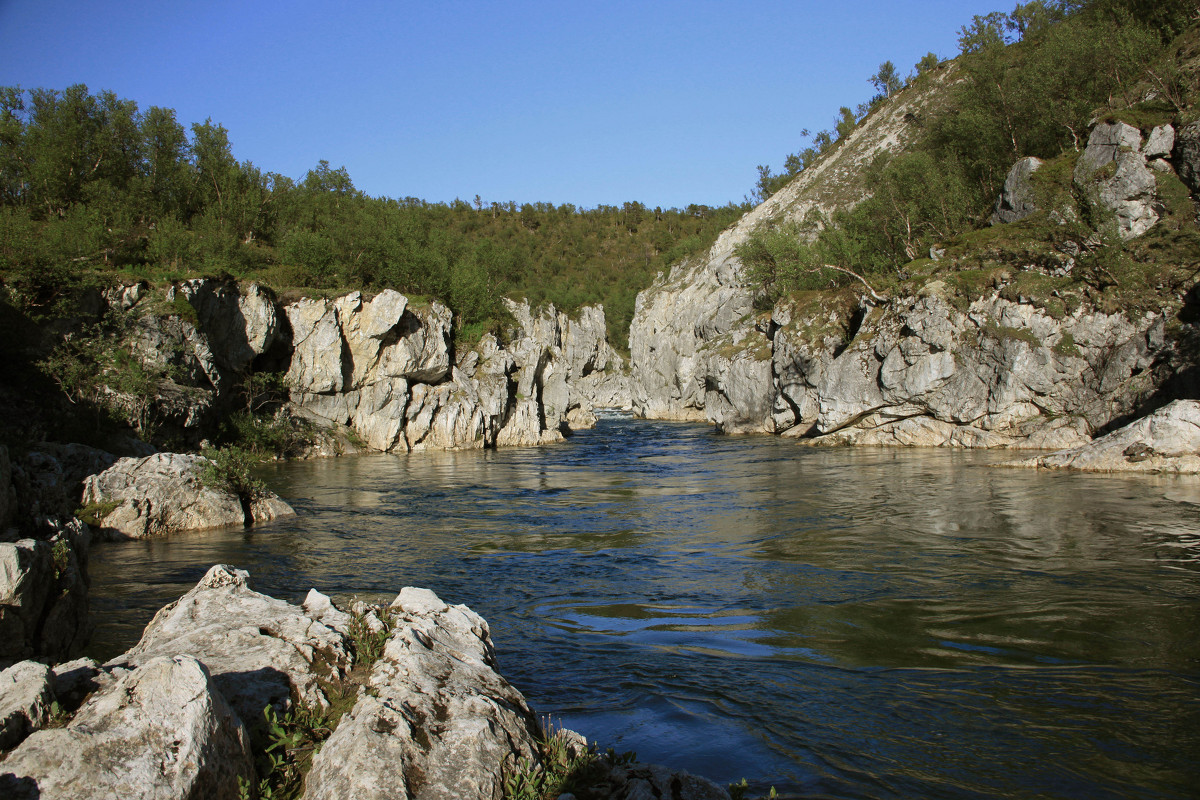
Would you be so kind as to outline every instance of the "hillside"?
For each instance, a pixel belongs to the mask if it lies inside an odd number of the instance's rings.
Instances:
[[[711,421],[724,431],[778,433],[826,443],[1060,447],[1074,445],[1179,396],[1196,396],[1196,283],[1200,252],[1197,224],[1197,20],[1178,32],[1151,28],[1106,4],[1092,4],[1013,44],[997,41],[919,76],[872,111],[796,177],[725,232],[705,256],[686,260],[640,295],[630,340],[634,406],[642,416]],[[985,79],[1007,90],[1027,82],[1059,90],[1025,103],[1023,135],[1001,136],[1005,146],[990,150],[988,132],[1013,131],[1002,113],[980,116]],[[1129,43],[1129,56],[1110,62],[1121,85],[1078,82],[1104,41]],[[1061,92],[1074,87],[1088,102],[1086,115],[1080,100]]]

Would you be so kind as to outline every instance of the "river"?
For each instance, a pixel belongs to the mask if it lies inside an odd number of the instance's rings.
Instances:
[[[611,415],[559,446],[482,452],[375,455],[268,466],[262,476],[298,509],[299,516],[256,528],[96,546],[91,556],[94,657],[109,658],[133,644],[155,610],[190,589],[213,562],[249,569],[255,589],[298,602],[311,586],[339,598],[390,598],[404,585],[427,586],[451,603],[464,602],[489,620],[501,670],[538,711],[606,746],[731,783],[746,776],[752,787],[839,798],[1194,798],[1200,787],[1200,480],[1038,472],[989,467],[1013,454],[952,451],[806,448],[777,438],[717,436],[704,425],[639,421]]]

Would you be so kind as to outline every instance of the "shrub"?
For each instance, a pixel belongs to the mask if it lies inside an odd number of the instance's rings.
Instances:
[[[207,460],[200,472],[201,483],[210,488],[230,492],[245,500],[252,500],[261,496],[265,491],[265,484],[251,473],[258,459],[249,451],[237,446],[227,446],[208,451]]]
[[[271,416],[260,416],[247,411],[234,412],[222,425],[222,440],[229,445],[244,450],[258,459],[285,459],[301,453],[313,441],[312,425],[306,421],[292,416],[283,408]]]
[[[74,515],[89,526],[98,527],[102,524],[103,519],[113,512],[120,504],[115,501],[102,501],[98,502],[91,502],[76,510]]]

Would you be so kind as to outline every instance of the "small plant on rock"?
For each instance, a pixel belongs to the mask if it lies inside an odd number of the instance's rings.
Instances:
[[[71,551],[70,546],[65,539],[60,539],[53,544],[51,553],[55,571],[55,580],[57,581],[67,570],[69,566]]]
[[[599,785],[604,785],[607,772],[616,766],[632,764],[638,759],[634,751],[619,753],[610,748],[601,756],[594,746],[584,749],[573,743],[561,726],[556,730],[552,721],[547,716],[542,736],[537,740],[540,760],[524,759],[507,773],[504,783],[504,800],[552,800],[565,793],[573,794],[581,800],[600,800],[593,790]]]
[[[386,608],[380,616],[374,617],[382,624],[382,628],[377,629],[369,623],[371,616],[367,608],[353,613],[348,632],[355,655],[356,667],[369,668],[380,658],[394,625],[393,617]]]
[[[239,800],[287,800],[301,796],[304,778],[311,766],[312,758],[336,728],[337,719],[323,709],[297,703],[280,716],[270,704],[264,707],[264,723],[255,735],[256,767],[259,779],[257,784],[239,777]]]
[[[257,460],[250,452],[239,447],[231,446],[210,450],[207,454],[208,461],[200,472],[201,483],[210,488],[231,492],[246,500],[252,500],[261,496],[265,490],[265,484],[251,473]]]
[[[104,518],[111,514],[120,504],[116,501],[101,501],[99,502],[90,502],[76,510],[74,514],[77,518],[92,527],[100,527]]]

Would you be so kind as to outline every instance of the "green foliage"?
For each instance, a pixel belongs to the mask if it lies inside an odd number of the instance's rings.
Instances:
[[[226,446],[206,451],[207,460],[200,473],[201,484],[214,489],[230,492],[245,500],[252,500],[261,496],[265,490],[265,484],[251,473],[258,459],[252,452],[237,446]]]
[[[55,571],[55,578],[56,582],[67,570],[70,562],[71,550],[69,543],[64,539],[60,539],[52,545],[51,553]]]
[[[880,64],[877,72],[868,79],[875,88],[877,92],[885,98],[889,98],[902,88],[902,83],[894,63],[889,60]]]
[[[608,794],[597,795],[594,791],[612,766],[633,764],[637,759],[636,753],[629,751],[617,754],[611,747],[601,756],[594,746],[582,752],[575,751],[568,739],[547,720],[543,734],[538,740],[540,762],[526,758],[507,770],[503,783],[503,800],[552,800],[565,793],[571,793],[581,800],[599,800]]]
[[[312,443],[313,433],[311,424],[287,413],[286,409],[281,408],[273,415],[259,415],[247,410],[234,411],[221,425],[221,440],[245,451],[258,460],[273,459],[284,459],[301,454]]]
[[[935,69],[940,65],[941,61],[937,55],[933,52],[929,52],[916,63],[915,68],[918,75],[922,75]]]
[[[1054,352],[1061,356],[1066,357],[1082,358],[1083,356],[1076,343],[1073,336],[1070,332],[1066,332],[1062,336],[1060,340],[1053,348]]]
[[[365,611],[352,613],[348,634],[353,648],[357,667],[369,669],[380,657],[394,626],[394,618],[386,611],[378,620],[384,625],[381,630],[373,631],[370,625]]]
[[[962,60],[964,80],[953,96],[954,113],[944,114],[932,123],[928,146],[936,155],[957,155],[969,181],[980,185],[986,198],[994,198],[1011,164],[1018,158],[1029,155],[1052,159],[1064,148],[1081,148],[1095,109],[1111,97],[1123,97],[1126,105],[1137,99],[1132,91],[1161,47],[1157,32],[1135,19],[1081,12],[1059,23],[1028,31],[1022,43],[1008,47],[985,47]]]
[[[180,292],[175,294],[174,298],[167,306],[168,313],[173,315],[194,326],[198,326],[199,322],[198,314],[195,308],[183,293]]]
[[[328,285],[331,280],[335,279],[337,259],[332,239],[322,233],[301,229],[289,231],[283,239],[282,255],[285,260],[300,267],[302,273],[313,287]]]
[[[736,253],[746,267],[748,278],[762,289],[758,300],[760,308],[768,308],[781,296],[795,291],[826,288],[836,285],[844,279],[831,271],[823,269],[822,250],[820,246],[805,241],[801,225],[790,223],[777,228],[759,229],[745,242],[737,247]]]
[[[79,519],[90,526],[95,527],[101,526],[103,519],[113,512],[120,504],[116,501],[101,501],[97,502],[90,502],[79,508],[73,514]]]
[[[974,15],[970,24],[961,27],[958,38],[958,43],[962,54],[972,54],[1003,46],[1005,42],[1005,15],[1000,12],[992,12],[985,15]]]
[[[331,711],[296,703],[281,716],[269,704],[263,709],[264,724],[254,731],[256,740],[258,782],[254,783],[239,775],[239,798],[246,800],[292,800],[302,795],[304,778],[311,766],[312,758],[320,749],[321,744],[332,734],[340,718]]]
[[[49,718],[43,726],[43,728],[50,729],[61,728],[66,726],[73,715],[56,700],[51,702],[49,709]]]
[[[1030,330],[1026,328],[1017,328],[999,325],[990,319],[985,326],[986,333],[998,341],[1019,341],[1028,345],[1032,348],[1040,348],[1042,344],[1041,340]]]
[[[129,322],[121,313],[110,313],[102,322],[65,337],[48,356],[37,363],[38,369],[58,386],[72,403],[92,409],[96,415],[97,428],[113,419],[128,425],[144,437],[152,434],[156,424],[154,398],[159,382],[167,378],[166,371],[148,367],[132,355],[125,343]]]
[[[542,203],[427,203],[415,198],[370,198],[355,188],[346,169],[322,161],[298,182],[235,159],[227,129],[209,120],[185,130],[171,110],[153,107],[141,113],[134,103],[78,85],[61,92],[0,87],[0,278],[25,307],[47,316],[62,314],[82,286],[108,284],[117,272],[182,278],[223,273],[276,285],[322,291],[351,286],[369,291],[386,288],[442,299],[454,310],[457,324],[476,332],[503,324],[500,297],[521,296],[569,310],[596,301],[620,306],[609,331],[619,347],[626,334],[634,294],[678,259],[704,247],[747,209],[738,205],[652,210],[637,201],[588,209]]]
[[[760,288],[759,303],[768,304],[785,294],[844,282],[855,276],[885,282],[906,277],[909,265],[936,246],[962,239],[987,220],[1008,169],[1020,156],[1035,155],[1048,162],[1032,178],[1040,216],[1011,229],[1012,236],[1036,240],[1042,236],[1086,240],[1093,231],[1110,231],[1112,214],[1088,197],[1081,197],[1072,176],[1076,153],[1082,146],[1097,108],[1107,103],[1118,110],[1107,113],[1144,129],[1178,119],[1179,112],[1193,101],[1195,47],[1181,43],[1164,49],[1164,31],[1177,30],[1178,16],[1138,13],[1136,0],[1096,0],[1086,3],[1033,0],[1012,11],[975,17],[961,32],[960,80],[948,92],[948,109],[920,120],[924,133],[905,153],[876,159],[865,172],[866,200],[824,218],[756,233],[737,251]],[[1143,262],[1187,258],[1186,248],[1196,246],[1194,210],[1188,191],[1173,174],[1157,178],[1167,216],[1139,245]],[[1156,292],[1128,289],[1145,283],[1146,266],[1134,264],[1114,231],[1079,258],[1079,279],[1103,293],[1115,286],[1126,301]],[[767,196],[795,173],[778,176],[760,165],[759,194]],[[1062,209],[1070,221],[1076,209],[1080,218],[1045,232],[1048,211]],[[886,61],[870,81],[884,93],[890,74]],[[817,156],[834,144],[826,131],[813,138]],[[840,139],[853,129],[845,107],[836,129]],[[930,52],[918,65],[918,74],[935,68],[939,60]],[[1153,87],[1161,97],[1132,105]],[[788,156],[797,172],[809,165],[799,156]],[[830,266],[849,271],[831,275]]]

